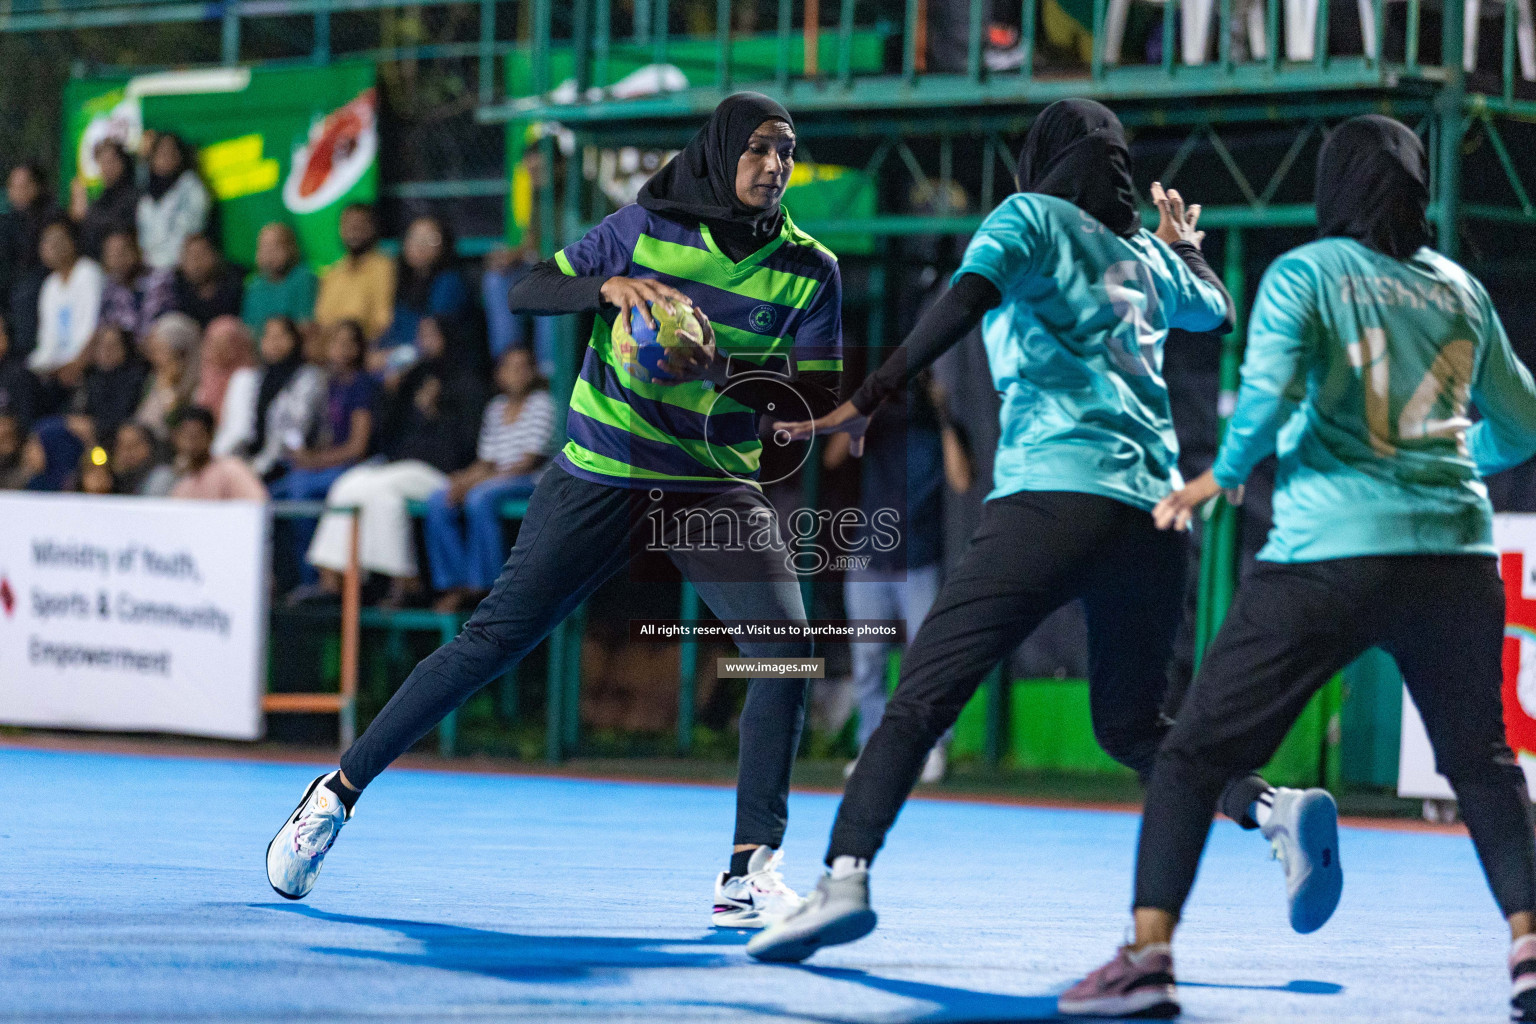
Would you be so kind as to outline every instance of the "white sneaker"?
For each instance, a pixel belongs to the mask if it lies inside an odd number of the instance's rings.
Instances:
[[[339,799],[324,783],[340,772],[332,772],[318,777],[309,784],[298,806],[269,844],[266,860],[268,880],[274,890],[283,897],[295,900],[303,898],[313,888],[326,854],[334,843],[341,828],[351,816]]]
[[[852,942],[867,935],[876,926],[877,916],[870,906],[868,869],[857,869],[839,877],[828,874],[821,877],[816,889],[792,915],[759,933],[747,945],[748,954],[759,961],[800,963],[821,947]]]
[[[1270,841],[1275,856],[1285,869],[1290,922],[1294,930],[1304,934],[1317,930],[1331,917],[1341,898],[1343,879],[1339,856],[1336,802],[1326,790],[1315,788],[1304,790],[1278,788],[1276,792],[1268,820],[1261,826],[1261,833]]]
[[[782,920],[800,907],[803,901],[785,882],[779,870],[783,857],[783,852],[761,845],[753,853],[749,861],[748,874],[731,878],[728,872],[722,872],[716,881],[712,925],[717,928],[760,929]]]
[[[942,782],[947,774],[947,753],[943,746],[937,745],[928,753],[919,781],[924,784],[936,784]]]

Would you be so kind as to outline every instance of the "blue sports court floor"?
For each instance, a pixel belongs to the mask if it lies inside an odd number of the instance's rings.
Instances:
[[[1050,1019],[1055,993],[1110,953],[1124,928],[1136,818],[1129,814],[915,800],[904,813],[873,879],[881,926],[867,941],[821,953],[803,968],[756,965],[743,954],[744,937],[707,928],[713,874],[726,860],[734,797],[721,788],[392,770],[372,787],[329,858],[316,891],[300,905],[276,898],[263,877],[263,849],[315,769],[289,765],[0,749],[0,1019],[32,1021],[377,1020],[938,1022]],[[1260,839],[1219,823],[1177,954],[1187,1019],[1204,1022],[1506,1020],[1505,936],[1467,840],[1462,836],[1349,829],[1340,843],[1348,880],[1338,916],[1316,936],[1294,936],[1285,924],[1281,876]],[[836,800],[828,795],[794,796],[786,874],[801,889],[814,878]]]

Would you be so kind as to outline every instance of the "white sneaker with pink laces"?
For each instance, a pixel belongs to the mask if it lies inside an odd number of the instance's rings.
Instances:
[[[1179,1013],[1170,946],[1157,942],[1134,952],[1129,946],[1121,947],[1113,959],[1064,992],[1058,999],[1058,1013],[1064,1016],[1170,1018]]]
[[[746,929],[761,929],[781,921],[799,908],[803,901],[785,881],[779,870],[783,859],[783,852],[760,845],[751,855],[746,875],[731,877],[728,872],[722,872],[716,881],[712,925],[717,928]]]

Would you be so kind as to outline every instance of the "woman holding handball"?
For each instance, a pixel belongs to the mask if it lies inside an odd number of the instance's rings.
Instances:
[[[759,420],[789,400],[818,416],[834,407],[841,362],[840,280],[835,256],[793,225],[780,200],[792,170],[795,135],[790,114],[768,97],[744,92],[725,99],[687,147],[647,182],[638,198],[536,268],[512,290],[513,309],[536,314],[597,313],[567,421],[568,442],[537,485],[513,550],[493,588],[454,640],[423,660],[333,771],[315,779],[268,849],[268,879],[279,894],[298,900],[312,888],[326,853],[365,786],[468,697],[521,659],[644,544],[664,549],[720,620],[806,620],[802,597],[771,507],[758,484]],[[758,929],[794,910],[801,902],[778,873],[791,768],[804,720],[805,679],[751,679],[741,718],[736,830],[729,868],[716,879],[713,924]],[[807,657],[809,642],[741,642],[743,657]],[[636,339],[659,329],[666,359],[648,361]]]

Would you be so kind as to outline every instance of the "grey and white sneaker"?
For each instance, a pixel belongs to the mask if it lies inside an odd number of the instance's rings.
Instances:
[[[1305,934],[1315,931],[1328,921],[1339,903],[1343,882],[1339,853],[1336,802],[1326,790],[1315,788],[1303,790],[1279,788],[1275,793],[1269,818],[1261,827],[1261,833],[1270,841],[1275,856],[1285,869],[1290,922],[1295,931]]]
[[[324,784],[338,772],[331,772],[316,778],[310,783],[297,807],[274,837],[267,850],[266,863],[269,883],[279,895],[292,900],[302,899],[313,888],[326,854],[334,843],[341,828],[351,815],[337,796]]]
[[[852,942],[870,933],[876,926],[877,916],[871,907],[869,895],[869,877],[867,867],[844,869],[839,865],[835,872],[823,876],[799,909],[779,923],[768,928],[752,939],[746,947],[748,954],[763,962],[801,962],[821,947]]]
[[[733,877],[723,871],[716,880],[714,904],[711,923],[713,927],[737,929],[760,929],[782,920],[801,906],[803,900],[785,881],[779,869],[783,860],[783,852],[760,845],[749,859],[747,875]]]

